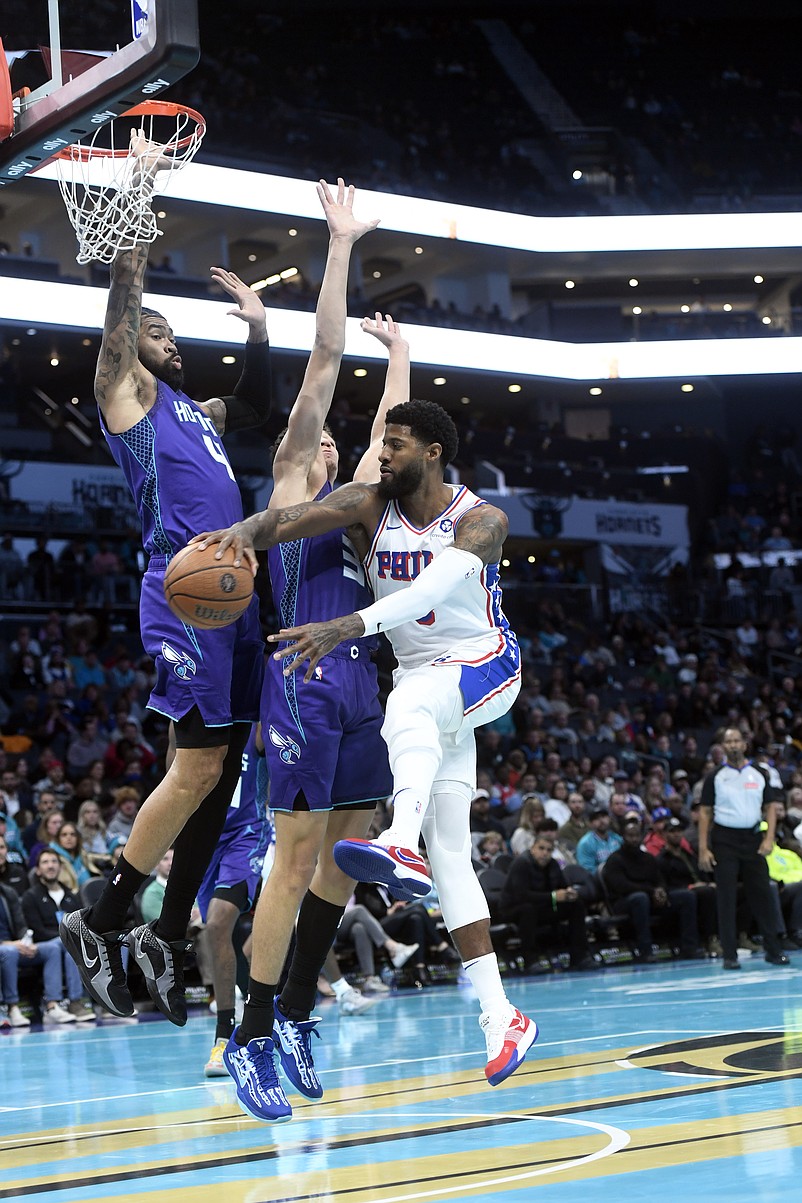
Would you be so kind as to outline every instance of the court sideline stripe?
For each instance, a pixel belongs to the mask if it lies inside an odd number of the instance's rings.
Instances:
[[[694,1087],[687,1091],[677,1090],[630,1096],[556,1108],[546,1108],[534,1114],[522,1113],[516,1116],[459,1125],[443,1125],[414,1133],[409,1130],[332,1142],[331,1148],[338,1151],[410,1139],[423,1139],[429,1136],[471,1131],[478,1127],[484,1128],[506,1126],[540,1117],[563,1116],[678,1098],[684,1098],[763,1084],[766,1077],[745,1079]],[[282,1146],[250,1154],[235,1154],[205,1161],[109,1173],[82,1179],[75,1178],[65,1183],[41,1183],[0,1189],[0,1199],[32,1195],[47,1190],[53,1191],[96,1187],[120,1182],[153,1178],[198,1170],[273,1160],[288,1154],[287,1147]],[[802,1080],[801,1071],[785,1075],[775,1075],[771,1080]],[[295,1203],[288,1198],[284,1203]]]
[[[661,1141],[650,1141],[648,1145],[629,1145],[617,1151],[615,1157],[625,1154],[640,1155],[666,1149],[711,1143],[728,1138],[733,1134],[718,1132]],[[465,1188],[471,1190],[470,1178],[488,1174],[487,1166],[474,1169],[464,1169],[427,1178],[400,1179],[382,1183],[380,1189],[382,1193],[414,1186],[419,1188],[429,1183],[436,1184],[457,1180],[465,1180]],[[513,1162],[502,1165],[494,1164],[493,1173],[500,1174],[521,1170],[533,1170],[561,1164],[566,1158],[556,1157],[533,1161]],[[97,1178],[88,1181],[74,1180],[67,1184],[72,1188],[99,1186],[111,1181],[125,1181],[140,1177],[153,1177],[156,1172],[151,1170],[141,1174],[131,1171],[113,1177]],[[738,1137],[802,1127],[802,1119],[791,1123],[784,1122],[738,1130]],[[244,1157],[217,1160],[179,1169],[194,1168],[200,1170],[230,1164],[247,1164],[259,1160],[262,1154],[252,1154]],[[363,1194],[367,1190],[377,1191],[375,1186],[358,1185],[333,1189],[332,1198]],[[307,1190],[303,1194],[282,1196],[281,1203],[306,1203],[310,1198]],[[500,1123],[538,1120],[539,1114],[533,1114],[493,1122],[490,1126],[496,1126]],[[54,1189],[50,1186],[34,1186],[12,1192],[18,1196]],[[180,1172],[177,1168],[165,1171],[169,1173]],[[479,1125],[467,1125],[465,1131]],[[8,1192],[2,1191],[0,1197],[6,1197]],[[631,1172],[622,1167],[622,1172]],[[354,1144],[368,1143],[359,1141]]]

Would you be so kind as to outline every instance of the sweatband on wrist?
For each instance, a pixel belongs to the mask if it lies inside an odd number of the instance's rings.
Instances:
[[[245,347],[245,360],[240,378],[235,386],[233,395],[221,398],[226,404],[225,433],[261,426],[270,415],[272,400],[269,341],[259,342],[246,342]]]
[[[356,612],[364,623],[366,636],[393,629],[405,623],[418,620],[444,601],[467,580],[481,572],[484,566],[482,560],[471,552],[452,546],[443,551],[422,571],[409,587],[381,599],[370,606]]]

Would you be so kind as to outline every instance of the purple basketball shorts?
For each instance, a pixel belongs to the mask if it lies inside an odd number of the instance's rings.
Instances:
[[[267,659],[262,699],[262,733],[270,775],[270,806],[272,810],[292,811],[295,797],[302,790],[311,811],[330,810],[333,806],[384,799],[393,792],[386,745],[380,735],[383,717],[378,698],[377,672],[366,651],[356,646],[343,645],[323,659],[310,683],[303,682],[303,669],[284,678],[283,662]]]
[[[196,705],[207,727],[226,726],[237,721],[256,721],[259,716],[259,701],[264,668],[264,646],[258,618],[258,600],[255,595],[245,613],[230,626],[212,630],[199,630],[186,625],[170,611],[163,593],[164,566],[162,557],[158,557],[155,566],[152,560],[142,582],[140,609],[141,636],[145,649],[155,662],[156,682],[147,706],[174,720],[180,719]]]

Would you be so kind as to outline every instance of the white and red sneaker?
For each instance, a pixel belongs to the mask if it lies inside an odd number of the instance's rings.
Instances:
[[[421,856],[409,849],[392,845],[386,846],[374,841],[359,839],[346,839],[335,843],[333,853],[336,864],[348,876],[358,881],[385,884],[397,898],[406,901],[413,901],[428,894],[431,889],[431,877]]]
[[[495,1087],[516,1071],[525,1058],[526,1052],[537,1039],[539,1032],[536,1022],[523,1015],[518,1009],[508,1003],[497,1011],[482,1013],[479,1022],[486,1038],[487,1058],[485,1074],[490,1085]]]

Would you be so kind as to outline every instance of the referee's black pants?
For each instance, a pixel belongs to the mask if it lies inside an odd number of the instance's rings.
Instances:
[[[714,872],[715,876],[720,939],[724,958],[735,959],[737,955],[736,895],[739,879],[743,884],[745,896],[763,938],[765,952],[769,955],[779,955],[782,951],[776,928],[775,908],[772,896],[767,861],[758,851],[763,834],[753,829],[735,829],[713,823],[710,845],[716,862]]]

